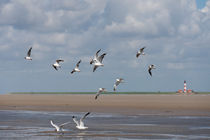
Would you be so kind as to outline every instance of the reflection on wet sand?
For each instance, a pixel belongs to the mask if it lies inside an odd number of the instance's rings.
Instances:
[[[147,114],[137,115],[123,115],[115,114],[99,113],[93,114],[87,118],[87,125],[90,127],[86,130],[79,130],[75,128],[75,124],[71,119],[72,114],[79,115],[84,114],[84,112],[53,112],[31,111],[0,111],[0,137],[4,139],[13,139],[13,138],[22,140],[27,139],[33,140],[38,139],[42,140],[49,139],[67,139],[71,138],[79,140],[94,139],[100,139],[104,140],[109,139],[150,139],[188,139],[186,138],[195,139],[210,139],[210,117],[206,116],[183,116],[151,115]],[[59,122],[72,121],[69,125],[66,126],[63,133],[59,133],[54,131],[49,122],[50,119],[55,119]]]

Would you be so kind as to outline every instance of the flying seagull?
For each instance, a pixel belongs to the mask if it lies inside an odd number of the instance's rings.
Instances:
[[[86,129],[89,127],[85,127],[84,124],[83,120],[91,113],[89,112],[87,112],[82,118],[81,117],[79,122],[75,116],[72,117],[74,122],[76,123],[76,127],[79,129]]]
[[[106,54],[107,53],[103,53],[101,56],[98,56],[98,54],[101,50],[100,48],[96,53],[93,59],[91,59],[90,64],[93,64],[94,65],[93,72],[100,66],[104,66],[104,64],[102,64],[103,59]]]
[[[103,54],[99,57],[98,57],[94,63],[93,73],[99,66],[104,66],[104,64],[102,64],[103,59],[106,54],[105,52],[104,54]]]
[[[76,65],[76,67],[72,70],[71,74],[73,74],[75,72],[80,72],[79,65],[81,63],[81,59]]]
[[[97,99],[99,95],[103,92],[106,92],[106,89],[104,88],[99,88],[98,92],[96,93],[95,100]]]
[[[62,132],[63,131],[63,127],[71,122],[62,123],[64,124],[59,125],[53,124],[55,123],[51,120],[50,122],[53,127],[54,127],[56,132]]]
[[[31,46],[27,53],[27,56],[23,58],[25,58],[27,60],[32,60],[31,55],[32,48]]]
[[[117,86],[125,80],[123,78],[119,78],[115,80],[117,81],[115,82],[113,90],[116,91]]]
[[[59,63],[62,62],[64,62],[64,60],[59,59],[57,60],[56,61],[54,64],[51,65],[56,69],[54,70],[58,70],[58,68],[62,68],[61,67]]]
[[[152,74],[151,70],[156,68],[155,67],[152,63],[148,68],[148,73],[149,71],[150,76],[152,76]]]
[[[91,59],[90,64],[93,64],[98,58],[98,54],[101,50],[100,48],[96,53],[93,59]]]
[[[136,56],[137,58],[141,55],[145,55],[144,50],[146,47],[145,46],[138,51],[137,52]]]

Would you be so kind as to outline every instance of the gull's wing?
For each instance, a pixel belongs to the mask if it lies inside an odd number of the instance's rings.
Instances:
[[[144,47],[140,49],[140,52],[143,52],[146,47],[144,45]]]
[[[72,75],[75,71],[74,68],[71,72]]]
[[[121,82],[125,79],[122,78],[120,78],[120,82]]]
[[[30,57],[32,48],[31,46],[27,53],[27,56]]]
[[[100,94],[99,90],[96,94],[95,99],[96,100]]]
[[[94,66],[93,71],[94,72],[98,67],[99,66]]]
[[[58,63],[61,62],[64,62],[64,60],[59,59],[55,61]]]
[[[102,50],[100,49],[96,52],[95,57],[98,58],[98,53]]]
[[[56,71],[57,70],[58,70],[56,66],[52,65]]]
[[[119,85],[120,81],[116,81],[115,84],[117,87]]]
[[[52,126],[56,128],[57,131],[59,128],[59,126],[53,123],[52,119],[50,122]]]
[[[137,52],[136,57],[138,58],[140,54],[141,53]]]
[[[107,53],[102,54],[98,59],[98,61],[102,63],[103,59],[106,54]]]
[[[78,68],[80,63],[81,63],[81,59],[76,65]]]
[[[89,112],[87,112],[80,120],[80,124],[81,122],[82,121],[91,113]]]
[[[116,91],[116,87],[117,87],[115,83],[114,86],[113,90]]]
[[[79,125],[79,123],[75,116],[72,117],[74,122],[75,122],[78,127]]]
[[[153,69],[149,68],[148,71],[150,75],[151,77],[152,75],[151,69],[152,70]]]
[[[70,123],[71,122],[68,122],[64,123],[58,126],[61,127],[62,127]]]
[[[80,120],[80,127],[84,127],[84,122]]]

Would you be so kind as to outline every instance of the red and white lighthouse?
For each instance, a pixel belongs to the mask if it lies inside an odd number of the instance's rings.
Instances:
[[[184,81],[184,93],[186,93],[187,92],[186,81],[185,79]]]

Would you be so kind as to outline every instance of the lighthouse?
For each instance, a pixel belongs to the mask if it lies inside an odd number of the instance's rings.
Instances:
[[[192,93],[188,95],[190,95],[194,93],[195,92],[191,89],[189,89],[187,90],[186,80],[184,80],[184,90],[180,89],[177,91],[175,92],[180,93],[185,93],[183,94]]]
[[[184,81],[184,93],[186,93],[187,92],[186,81],[185,79]]]

